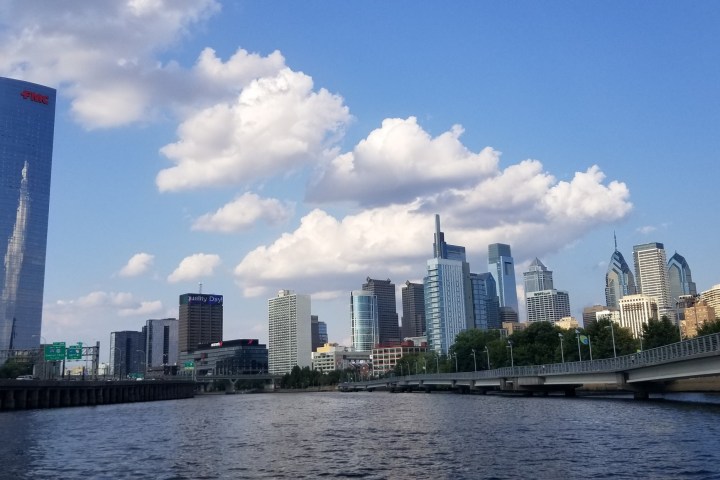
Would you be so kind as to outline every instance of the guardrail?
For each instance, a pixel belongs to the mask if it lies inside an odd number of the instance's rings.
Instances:
[[[625,371],[643,367],[670,363],[693,358],[716,355],[720,355],[720,332],[679,342],[627,355],[603,359],[540,365],[507,367],[497,369],[472,372],[466,372],[413,375],[395,377],[352,383],[352,385],[368,385],[391,382],[401,379],[405,381],[422,380],[456,380],[506,378],[514,377],[559,375],[589,373],[601,373]]]

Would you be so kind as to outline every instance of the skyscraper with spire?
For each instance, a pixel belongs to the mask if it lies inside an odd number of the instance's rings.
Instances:
[[[433,250],[433,258],[427,261],[427,275],[424,280],[424,289],[426,324],[426,330],[429,348],[439,354],[447,354],[449,347],[453,344],[458,333],[474,325],[472,294],[469,265],[466,260],[464,247],[445,243],[444,233],[440,229],[440,217],[435,215],[435,230]]]
[[[617,248],[617,239],[614,233],[614,238],[615,250],[611,256],[605,280],[606,280],[605,295],[607,307],[613,309],[619,309],[619,300],[627,295],[633,295],[637,293],[634,276],[623,256]]]
[[[570,317],[569,293],[565,291],[559,291],[554,289],[552,271],[548,269],[537,257],[533,261],[529,266],[529,270],[523,273],[525,289],[525,296],[528,319],[528,322],[532,322],[545,321],[554,323],[564,317]]]
[[[697,289],[695,283],[693,282],[690,268],[685,258],[676,252],[670,259],[667,266],[669,290],[671,298],[674,304],[680,301],[680,297],[688,295],[697,295]]]

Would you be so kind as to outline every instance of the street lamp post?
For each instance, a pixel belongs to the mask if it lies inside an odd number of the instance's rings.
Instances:
[[[582,358],[580,344],[580,333],[578,329],[575,330],[576,336],[578,349],[579,357],[579,361],[582,361]]]
[[[43,348],[47,343],[45,339],[42,335],[32,335],[32,337],[39,337],[41,341],[41,345],[40,348],[43,358],[43,368],[42,377],[43,379],[47,379],[47,361],[45,358],[44,352]]]
[[[563,364],[564,362],[564,356],[563,341],[564,337],[562,333],[558,333],[558,336],[560,340],[561,356],[561,360]]]
[[[591,336],[589,335],[587,335],[588,343],[589,347],[590,361],[594,360],[593,359],[592,350]]]
[[[141,349],[137,349],[135,353],[142,353],[141,362],[141,366],[143,366],[143,379],[145,378],[146,374],[147,367],[146,356],[145,351]]]
[[[679,299],[674,299],[676,300],[675,305],[675,315],[678,328],[679,337],[679,341],[682,341],[682,334],[681,323],[679,315]]]
[[[487,356],[487,358],[488,370],[492,369],[491,368],[490,358],[488,346],[486,345],[484,350]]]
[[[510,349],[511,363],[511,367],[514,368],[514,363],[513,348],[513,344],[511,340],[508,340],[508,348]]]
[[[473,357],[474,361],[474,372],[477,372],[477,368],[476,353],[475,349],[473,348],[471,353]]]
[[[440,374],[439,369],[439,356],[436,351],[435,355],[436,361],[436,373]]]
[[[614,332],[614,328],[613,323],[614,323],[611,319],[610,321],[610,325],[607,327],[604,328],[610,328],[611,330],[612,341],[614,357],[615,358],[617,357],[616,346]]]

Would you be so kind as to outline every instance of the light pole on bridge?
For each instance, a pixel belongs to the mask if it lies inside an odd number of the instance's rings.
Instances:
[[[511,340],[508,340],[508,344],[507,348],[511,349],[510,350],[511,362],[511,367],[514,368],[514,363],[513,348],[513,344]]]
[[[487,345],[486,345],[484,350],[487,356],[487,360],[488,370],[492,369],[491,368],[490,358],[489,349]]]
[[[616,345],[615,341],[613,321],[611,319],[610,321],[610,325],[605,327],[606,328],[610,328],[611,330],[612,341],[614,357],[615,359],[617,356],[616,349]]]
[[[582,358],[580,344],[580,334],[579,329],[577,329],[575,330],[576,336],[578,349],[579,357],[579,361],[582,361]]]
[[[471,353],[473,357],[474,361],[474,372],[477,372],[477,368],[476,353],[475,349],[473,348]]]
[[[562,333],[558,333],[558,336],[560,340],[561,358],[562,363],[564,363],[564,356],[563,341],[564,337]]]

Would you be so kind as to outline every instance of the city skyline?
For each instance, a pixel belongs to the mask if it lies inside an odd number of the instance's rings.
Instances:
[[[704,174],[720,147],[712,126],[719,124],[716,59],[720,54],[719,12],[713,5],[666,3],[665,8],[649,9],[634,5],[513,4],[417,5],[318,2],[313,4],[203,2],[79,4],[4,2],[0,12],[0,74],[57,88],[56,118],[42,333],[46,341],[101,342],[104,359],[110,332],[136,329],[150,318],[178,317],[177,295],[195,290],[198,283],[224,295],[224,338],[267,338],[267,298],[285,288],[312,295],[314,314],[327,323],[330,340],[349,345],[348,297],[366,277],[421,283],[430,254],[427,235],[437,212],[452,242],[465,246],[472,272],[484,274],[489,244],[512,245],[518,297],[523,299],[520,275],[536,256],[552,267],[556,284],[569,291],[576,319],[585,306],[605,303],[605,277],[617,230],[618,248],[628,260],[633,245],[662,242],[670,256],[677,250],[688,262],[699,293],[719,283],[720,260],[714,254],[713,205],[689,197],[683,202],[660,190],[669,178],[696,191],[713,191],[713,176]]]

